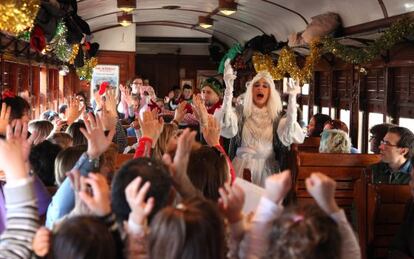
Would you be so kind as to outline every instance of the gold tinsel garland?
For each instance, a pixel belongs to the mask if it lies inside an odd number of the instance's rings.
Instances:
[[[264,55],[260,53],[255,53],[252,59],[254,67],[257,72],[266,70],[271,74],[274,80],[282,80],[287,72],[294,80],[299,80],[302,84],[309,81],[312,76],[313,68],[316,61],[318,61],[321,55],[321,50],[317,43],[315,42],[311,44],[310,50],[310,54],[306,58],[305,64],[303,68],[299,68],[297,64],[296,59],[294,52],[290,49],[286,47],[281,50],[277,65],[275,66],[272,59],[270,55]]]
[[[69,59],[68,63],[70,64],[74,64],[74,61],[79,51],[79,44],[73,44],[72,47],[72,51],[70,56]]]
[[[0,30],[16,35],[20,33],[33,26],[34,19],[35,19],[37,14],[40,7],[40,0],[2,0],[0,4]]]
[[[98,59],[95,57],[90,58],[92,59],[86,60],[85,59],[85,63],[83,67],[79,68],[76,69],[76,72],[80,79],[83,80],[91,81],[93,72],[93,68],[95,68],[98,63]]]

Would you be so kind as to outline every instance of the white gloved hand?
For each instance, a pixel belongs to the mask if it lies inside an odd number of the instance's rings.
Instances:
[[[226,85],[225,94],[227,95],[232,94],[233,90],[234,81],[237,77],[231,65],[230,60],[231,59],[227,59],[225,62],[225,66],[223,74],[223,78]]]
[[[296,95],[301,93],[301,89],[300,82],[299,80],[289,80],[287,84],[288,84],[287,91],[288,94],[291,95]]]

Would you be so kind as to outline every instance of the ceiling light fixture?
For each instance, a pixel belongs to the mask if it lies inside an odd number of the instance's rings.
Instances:
[[[124,27],[126,27],[132,24],[133,20],[132,14],[124,13],[122,15],[118,16],[118,23]]]
[[[117,0],[117,8],[121,9],[124,12],[129,13],[136,9],[136,0]]]
[[[225,14],[223,15],[229,16],[233,14],[237,11],[237,8],[238,4],[233,0],[219,0],[219,9],[220,13]]]
[[[199,16],[199,26],[205,29],[208,29],[212,27],[213,25],[213,19],[209,17],[201,16]]]

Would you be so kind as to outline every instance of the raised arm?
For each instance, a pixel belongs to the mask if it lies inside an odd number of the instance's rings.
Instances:
[[[215,112],[214,117],[220,122],[221,126],[221,134],[223,137],[230,138],[234,137],[238,131],[238,118],[236,113],[232,106],[233,93],[234,87],[234,81],[237,77],[234,72],[232,68],[230,63],[230,59],[227,59],[225,63],[225,67],[223,76],[226,87],[224,94],[223,103],[222,107]]]
[[[340,209],[337,204],[334,197],[336,186],[336,182],[332,179],[325,175],[320,173],[312,173],[310,177],[306,179],[306,187],[308,191],[312,196],[321,209],[326,213],[338,224],[338,228],[342,239],[341,244],[340,259],[346,258],[361,259],[361,254],[359,245],[354,233],[347,219],[343,209]]]
[[[282,118],[279,124],[277,131],[280,140],[285,146],[289,146],[293,143],[303,143],[305,136],[304,132],[297,121],[297,109],[296,104],[297,106],[296,99],[297,95],[300,91],[299,81],[293,83],[289,83],[288,88],[288,92],[289,96],[287,112],[286,118]]]
[[[27,124],[23,124],[22,126],[20,122],[15,124],[14,131],[10,125],[7,126],[7,140],[0,140],[0,165],[5,174],[7,183],[4,189],[6,202],[7,214],[6,228],[0,238],[0,258],[29,258],[32,250],[31,244],[34,236],[39,225],[38,222],[37,203],[32,180],[29,176],[27,166],[25,160],[30,149],[26,139],[27,133]]]

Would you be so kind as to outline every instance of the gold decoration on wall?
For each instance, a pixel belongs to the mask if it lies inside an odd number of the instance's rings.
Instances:
[[[257,72],[267,70],[272,76],[274,80],[282,80],[287,72],[294,80],[299,80],[302,84],[309,81],[311,79],[314,65],[319,59],[321,55],[321,49],[317,42],[313,42],[310,47],[310,54],[306,58],[304,67],[300,68],[297,64],[296,57],[294,53],[291,49],[286,47],[281,50],[279,58],[276,67],[274,64],[272,58],[268,55],[264,55],[260,53],[255,53],[252,59],[254,67]]]
[[[1,0],[0,7],[0,30],[16,35],[21,33],[29,28],[33,26],[34,19],[35,19],[40,7],[40,0]]]

